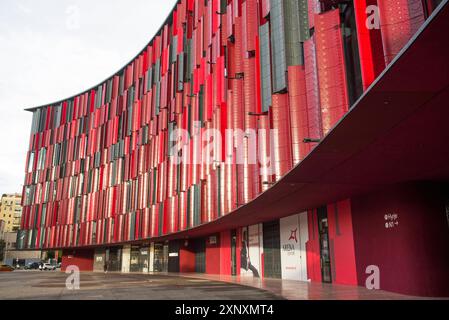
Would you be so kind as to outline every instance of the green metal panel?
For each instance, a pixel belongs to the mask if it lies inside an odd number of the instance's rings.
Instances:
[[[120,76],[119,81],[119,96],[121,96],[123,94],[124,90],[124,76],[123,72]]]
[[[177,36],[172,37],[171,41],[170,50],[170,63],[172,63],[176,62],[177,58],[177,50],[178,40],[178,36],[176,35]]]
[[[34,228],[32,231],[31,242],[29,247],[32,249],[36,248],[35,247],[36,240],[37,234],[37,229]]]
[[[185,70],[184,79],[185,81],[189,81],[192,79],[193,67],[193,60],[192,39],[188,39],[186,42],[186,53]]]
[[[226,13],[227,11],[227,0],[221,0],[220,3],[220,13]]]
[[[310,29],[309,22],[308,5],[308,1],[306,0],[296,0],[298,1],[299,11],[300,34],[299,34],[301,43],[306,41],[306,40],[310,39]]]
[[[161,63],[160,58],[156,61],[155,65],[154,74],[154,81],[156,82],[160,82],[161,78]]]
[[[153,68],[149,68],[149,70],[147,72],[147,79],[146,88],[146,92],[148,92],[152,89],[153,83]]]
[[[292,66],[303,65],[303,56],[300,33],[300,19],[299,0],[284,0],[285,16],[285,40],[287,65]]]
[[[44,204],[42,205],[42,209],[41,220],[40,227],[45,227],[46,215],[46,204]]]
[[[203,128],[204,126],[204,105],[204,87],[202,84],[200,87],[199,95],[198,93],[198,97],[199,103],[198,101],[199,115],[199,122],[200,120]]]
[[[272,103],[271,70],[270,42],[269,35],[269,23],[266,23],[259,28],[260,46],[260,53],[261,83],[262,105],[262,110],[267,113]]]
[[[39,248],[42,248],[44,240],[44,228],[41,227],[40,230],[40,235],[39,244]]]
[[[156,194],[157,188],[157,169],[154,169],[153,174],[153,190],[152,201],[152,205],[156,204],[156,198],[157,192]]]
[[[164,211],[164,203],[160,203],[159,208],[159,212],[158,227],[159,235],[160,237],[163,233],[163,229]]]
[[[155,95],[156,93],[155,109],[156,115],[159,115],[160,111],[160,104],[161,88],[161,84],[159,80],[156,84],[156,90]]]
[[[21,250],[25,248],[25,242],[27,234],[26,230],[19,230],[17,234],[16,246],[18,250]]]
[[[177,171],[177,179],[176,192],[179,193],[181,192],[181,168],[182,168],[181,164],[178,164],[176,169]],[[180,212],[179,210],[178,212]]]
[[[190,228],[192,227],[190,223],[191,218],[190,215],[191,205],[192,207],[190,196],[191,198],[191,188],[188,188],[187,193],[187,213],[186,215],[187,227]]]
[[[271,41],[272,63],[273,89],[275,93],[284,91],[287,87],[286,70],[287,72],[286,53],[285,42],[284,15],[283,0],[270,0],[271,10],[270,16],[271,26]]]
[[[99,86],[96,91],[95,100],[95,106],[97,109],[101,107],[102,101],[103,90],[103,86]]]
[[[135,240],[135,232],[136,218],[136,214],[134,211],[130,216],[131,221],[130,222],[130,241]]]
[[[135,92],[134,85],[128,89],[127,103],[127,107],[128,109],[132,108],[135,96]]]
[[[112,79],[107,82],[106,93],[107,104],[108,103],[110,103],[112,99],[113,80]]]
[[[194,226],[197,226],[201,224],[201,187],[198,185],[194,185]]]
[[[178,79],[177,90],[179,91],[183,91],[184,89],[184,72],[185,74],[184,65],[184,53],[182,53],[178,55]]]

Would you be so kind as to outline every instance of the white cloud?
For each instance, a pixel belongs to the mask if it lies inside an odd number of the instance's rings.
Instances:
[[[44,0],[40,1],[20,0],[1,0],[0,5],[0,175],[0,193],[19,192],[24,179],[25,156],[28,149],[31,114],[24,111],[24,108],[47,104],[71,96],[99,83],[117,71],[143,48],[164,21],[176,1],[121,0],[98,0],[94,1],[82,0],[62,1]],[[79,8],[79,21],[75,21],[73,8]],[[67,27],[77,24],[78,28]]]

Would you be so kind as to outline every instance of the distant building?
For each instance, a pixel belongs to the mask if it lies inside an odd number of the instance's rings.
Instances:
[[[22,214],[21,198],[21,194],[3,194],[1,198],[0,205],[0,219],[5,221],[4,232],[17,232],[20,227],[20,222]]]
[[[18,265],[22,267],[29,263],[41,261],[42,251],[27,251],[17,250],[17,241],[21,241],[17,238],[18,232],[3,232],[3,239],[5,243],[5,246],[3,250],[3,256],[0,256],[0,262],[3,264],[10,265],[15,267]]]

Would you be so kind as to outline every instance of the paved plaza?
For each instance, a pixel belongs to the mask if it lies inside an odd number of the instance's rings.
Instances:
[[[299,300],[392,300],[413,299],[417,298],[381,291],[371,291],[364,288],[270,279],[260,279],[203,275],[197,274],[156,274],[84,273],[80,274],[80,290],[69,290],[66,286],[67,274],[59,271],[16,271],[9,273],[0,273],[0,299],[63,300],[225,300],[276,300],[280,299]]]

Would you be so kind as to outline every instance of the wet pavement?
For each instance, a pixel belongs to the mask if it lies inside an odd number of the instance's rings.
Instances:
[[[81,273],[80,278],[80,290],[70,290],[66,288],[67,274],[57,271],[17,271],[9,273],[0,273],[0,299],[25,300],[134,300],[268,300],[282,299],[273,293],[262,290],[236,284],[220,282],[214,280],[196,279],[163,275],[104,273]]]

